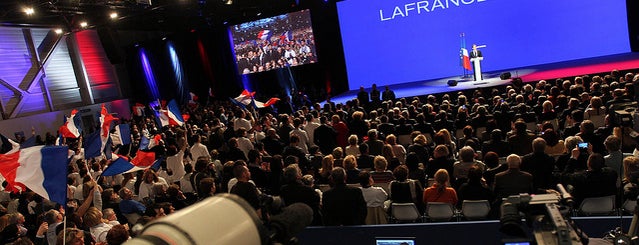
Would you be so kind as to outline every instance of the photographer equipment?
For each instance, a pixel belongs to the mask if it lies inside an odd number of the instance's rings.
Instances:
[[[529,242],[527,234],[532,233],[533,237],[537,244],[583,244],[583,241],[587,241],[588,237],[575,227],[573,222],[567,218],[569,209],[561,206],[563,205],[572,206],[572,197],[561,184],[557,184],[557,189],[561,193],[561,197],[555,194],[545,194],[535,195],[523,194],[510,196],[504,200],[501,206],[500,231],[507,235],[520,238],[522,242]],[[520,212],[524,212],[528,226],[533,229],[531,231],[522,226]],[[504,239],[512,242],[514,239]],[[561,211],[565,211],[563,215]]]
[[[127,242],[126,244],[139,245],[186,245],[209,244],[297,244],[295,235],[312,222],[313,210],[306,204],[296,203],[284,208],[281,214],[271,216],[269,224],[265,226],[257,215],[254,209],[243,199],[233,194],[221,194],[206,199],[179,211],[150,223],[144,227],[141,235]]]

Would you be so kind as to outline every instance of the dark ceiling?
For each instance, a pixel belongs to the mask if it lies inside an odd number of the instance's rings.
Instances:
[[[89,28],[106,26],[120,30],[178,31],[209,26],[216,26],[235,23],[260,18],[259,16],[271,16],[305,7],[297,4],[295,0],[49,0],[0,0],[0,24],[5,25],[14,25],[56,27],[64,28],[68,31],[79,29],[79,23],[85,21],[89,23]],[[34,7],[35,14],[29,16],[22,10],[28,6]],[[112,20],[109,15],[113,12],[118,12],[118,17]],[[321,2],[325,0],[305,0]]]

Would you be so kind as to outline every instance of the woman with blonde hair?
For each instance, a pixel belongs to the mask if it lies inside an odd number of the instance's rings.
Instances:
[[[84,215],[83,220],[85,227],[89,227],[90,232],[93,238],[98,242],[107,242],[106,237],[108,232],[112,227],[112,225],[108,224],[108,221],[103,219],[103,213],[95,207],[90,207]]]
[[[433,139],[436,145],[444,145],[448,148],[449,152],[449,156],[451,157],[455,155],[457,151],[457,147],[453,140],[452,141],[452,136],[450,132],[446,129],[445,128],[440,130],[435,134],[435,135]]]
[[[455,206],[458,200],[456,191],[452,188],[448,187],[449,181],[449,175],[447,170],[443,169],[439,169],[435,174],[434,178],[435,182],[432,186],[425,189],[423,195],[423,200],[424,204],[431,202],[440,202],[449,203]]]
[[[329,177],[334,165],[334,158],[332,155],[328,155],[323,157],[321,164],[321,168],[319,170],[318,175],[316,179],[317,180],[317,184],[329,184]]]
[[[394,169],[398,166],[402,164],[395,154],[391,145],[389,144],[385,144],[382,149],[382,156],[387,159],[388,165],[387,169]]]
[[[354,134],[353,134],[349,136],[348,141],[349,145],[345,147],[346,156],[347,155],[351,155],[356,157],[360,155],[361,153],[358,144],[358,136]]]
[[[407,154],[406,150],[402,145],[398,144],[397,143],[397,137],[393,134],[391,134],[386,137],[386,143],[391,146],[394,156],[398,159],[401,164],[405,164],[406,153]]]

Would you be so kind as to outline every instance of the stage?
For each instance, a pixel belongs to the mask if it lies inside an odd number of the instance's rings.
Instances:
[[[493,87],[509,84],[513,79],[508,79],[504,80],[500,79],[500,74],[506,72],[510,72],[513,78],[517,77],[521,78],[524,83],[568,77],[588,74],[605,73],[616,69],[621,71],[639,68],[639,53],[627,53],[622,54],[586,59],[569,61],[514,69],[499,71],[488,71],[483,73],[484,80],[474,82],[471,71],[471,77],[464,78],[460,76],[447,77],[433,80],[429,80],[390,85],[389,88],[395,92],[397,98],[409,97],[450,92],[480,88]],[[352,90],[331,98],[331,101],[337,103],[343,103],[356,97],[359,90]],[[456,86],[448,86],[448,80],[455,80],[458,82]],[[384,87],[377,87],[383,93]],[[370,86],[365,90],[370,92]]]

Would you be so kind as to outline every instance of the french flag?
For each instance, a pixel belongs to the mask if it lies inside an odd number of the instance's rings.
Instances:
[[[144,136],[142,136],[140,142],[139,149],[144,150],[149,150],[153,148],[154,146],[159,145],[159,141],[162,139],[161,135],[157,134],[155,136],[150,139],[148,137]]]
[[[284,44],[289,43],[292,39],[293,41],[292,33],[289,31],[287,31],[283,33],[282,34],[280,37],[280,43]]]
[[[100,121],[101,129],[100,128],[101,148],[103,152],[106,146],[106,145],[109,140],[110,136],[111,123],[116,120],[118,120],[118,118],[113,117],[107,110],[104,105],[103,103],[102,106],[99,121]]]
[[[68,147],[64,146],[37,146],[21,149],[17,143],[1,135],[2,146],[0,148],[3,152],[0,155],[0,172],[9,184],[9,189],[16,190],[19,188],[23,190],[30,189],[42,197],[60,204],[66,204],[67,186],[66,187]]]
[[[265,103],[258,101],[255,100],[253,101],[254,103],[257,108],[261,108],[268,107],[274,104],[281,99],[277,98],[271,98]]]
[[[261,30],[257,35],[257,39],[264,40],[268,40],[270,38],[271,34],[270,30]]]
[[[168,117],[168,121],[169,125],[174,126],[182,126],[184,123],[184,118],[183,118],[178,105],[176,101],[175,100],[171,100],[167,105],[166,116]]]
[[[160,168],[160,165],[163,159],[161,158],[154,161],[151,165],[145,166],[137,166],[130,162],[124,157],[118,156],[114,156],[111,163],[103,172],[100,176],[113,176],[119,174],[133,172],[140,170],[144,170],[150,168],[156,170]]]
[[[144,111],[145,107],[144,105],[140,103],[136,103],[132,108],[134,110],[132,110],[134,115],[139,117],[144,116]]]
[[[78,138],[80,135],[82,130],[81,127],[81,118],[75,115],[79,112],[75,109],[70,112],[72,113],[71,114],[69,118],[65,116],[63,125],[59,128],[59,131],[62,136],[62,137],[69,138]]]
[[[255,92],[250,92],[246,90],[243,90],[241,94],[238,97],[234,98],[235,101],[240,103],[246,105],[250,104],[255,94]]]
[[[138,150],[135,157],[131,160],[131,163],[136,166],[141,167],[147,167],[152,166],[156,159],[155,157],[155,153],[154,152],[150,152],[139,150]]]
[[[111,134],[112,141],[114,145],[127,145],[131,143],[131,139],[130,126],[127,124],[120,124],[115,126],[115,132]]]
[[[466,48],[461,48],[462,63],[463,68],[467,70],[472,70],[470,62],[469,54]]]
[[[192,92],[189,92],[189,98],[188,103],[191,104],[196,104],[198,99],[198,96]]]

